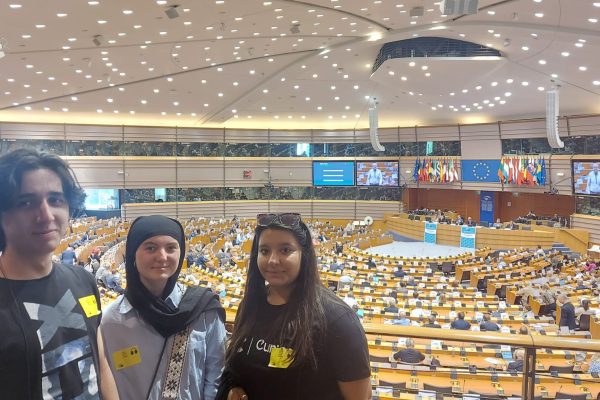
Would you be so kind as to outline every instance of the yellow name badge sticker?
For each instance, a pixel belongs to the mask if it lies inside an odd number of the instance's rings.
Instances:
[[[125,348],[115,352],[112,354],[113,362],[117,370],[124,369],[138,364],[142,361],[140,352],[138,346],[130,346],[132,347]]]
[[[87,318],[90,318],[99,315],[101,312],[98,306],[95,295],[91,295],[85,297],[79,298],[79,302]]]
[[[293,361],[293,349],[283,348],[284,347],[279,348],[273,347],[270,354],[270,358],[269,367],[276,368],[288,368]]]

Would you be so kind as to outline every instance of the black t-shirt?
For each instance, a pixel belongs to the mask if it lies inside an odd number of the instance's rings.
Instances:
[[[93,277],[84,268],[55,264],[50,274],[40,279],[23,281],[0,279],[0,324],[2,331],[0,335],[0,398],[14,400],[60,400],[82,399],[89,400],[100,399],[98,374],[96,332],[100,319],[100,299]]]
[[[288,305],[276,306],[268,304],[266,300],[259,308],[258,317],[254,325],[252,336],[246,340],[232,361],[231,368],[240,381],[238,383],[245,389],[250,400],[278,400],[291,399],[332,400],[343,399],[337,381],[348,382],[363,379],[370,376],[368,348],[364,331],[355,313],[344,302],[325,296],[328,301],[324,305],[327,327],[323,344],[316,352],[318,366],[316,370],[307,365],[290,366],[285,347],[280,349],[279,344],[265,338],[274,336],[271,332],[278,332],[277,327],[271,326],[285,310]]]

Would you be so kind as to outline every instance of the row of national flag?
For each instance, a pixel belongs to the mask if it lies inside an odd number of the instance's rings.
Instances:
[[[545,162],[543,158],[513,157],[503,157],[498,168],[498,177],[501,183],[505,184],[528,185],[532,185],[542,186],[546,184],[546,171]]]
[[[456,165],[457,161],[450,159],[436,159],[426,158],[421,160],[416,159],[413,174],[413,178],[417,181],[421,182],[442,183],[457,182],[461,180],[457,170]]]

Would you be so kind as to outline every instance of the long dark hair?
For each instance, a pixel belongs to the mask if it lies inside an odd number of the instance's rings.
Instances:
[[[321,346],[326,328],[326,322],[323,304],[326,297],[336,298],[333,294],[320,283],[316,256],[309,228],[301,221],[291,227],[283,226],[275,223],[267,226],[258,226],[255,231],[248,269],[244,296],[237,313],[233,332],[227,352],[226,360],[229,365],[244,341],[250,336],[256,320],[259,304],[266,302],[267,288],[264,279],[259,271],[257,261],[260,236],[267,229],[285,230],[293,234],[300,244],[302,250],[300,271],[284,312],[279,321],[274,321],[272,326],[281,327],[279,331],[272,332],[272,340],[278,340],[281,345],[294,349],[294,359],[291,365],[295,366],[307,364],[317,367],[317,352]]]

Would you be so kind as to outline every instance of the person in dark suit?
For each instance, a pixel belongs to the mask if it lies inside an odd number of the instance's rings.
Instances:
[[[397,278],[403,278],[406,274],[406,272],[402,269],[402,265],[398,265],[396,270],[394,272],[394,276]]]
[[[464,312],[459,312],[456,319],[451,323],[451,329],[464,330],[470,330],[471,324],[467,321],[464,320],[465,316]]]
[[[425,360],[425,356],[420,352],[414,348],[414,341],[411,337],[406,340],[406,349],[401,350],[397,352],[392,355],[390,361],[399,361],[404,363],[417,364],[422,362]]]
[[[576,330],[576,324],[575,309],[573,304],[569,300],[566,295],[561,295],[558,300],[561,305],[562,303],[561,310],[561,316],[559,324],[559,328],[565,326],[569,328],[569,330]]]
[[[525,353],[524,349],[520,348],[514,351],[513,355],[514,361],[509,362],[507,366],[507,370],[510,371],[521,372],[523,371],[524,357],[524,353]]]
[[[489,313],[487,313],[483,315],[483,320],[481,324],[480,325],[480,330],[483,331],[498,331],[501,329],[500,328],[495,322],[491,321],[491,317]]]
[[[468,217],[466,225],[470,227],[474,227],[476,226],[476,222],[470,217]]]

